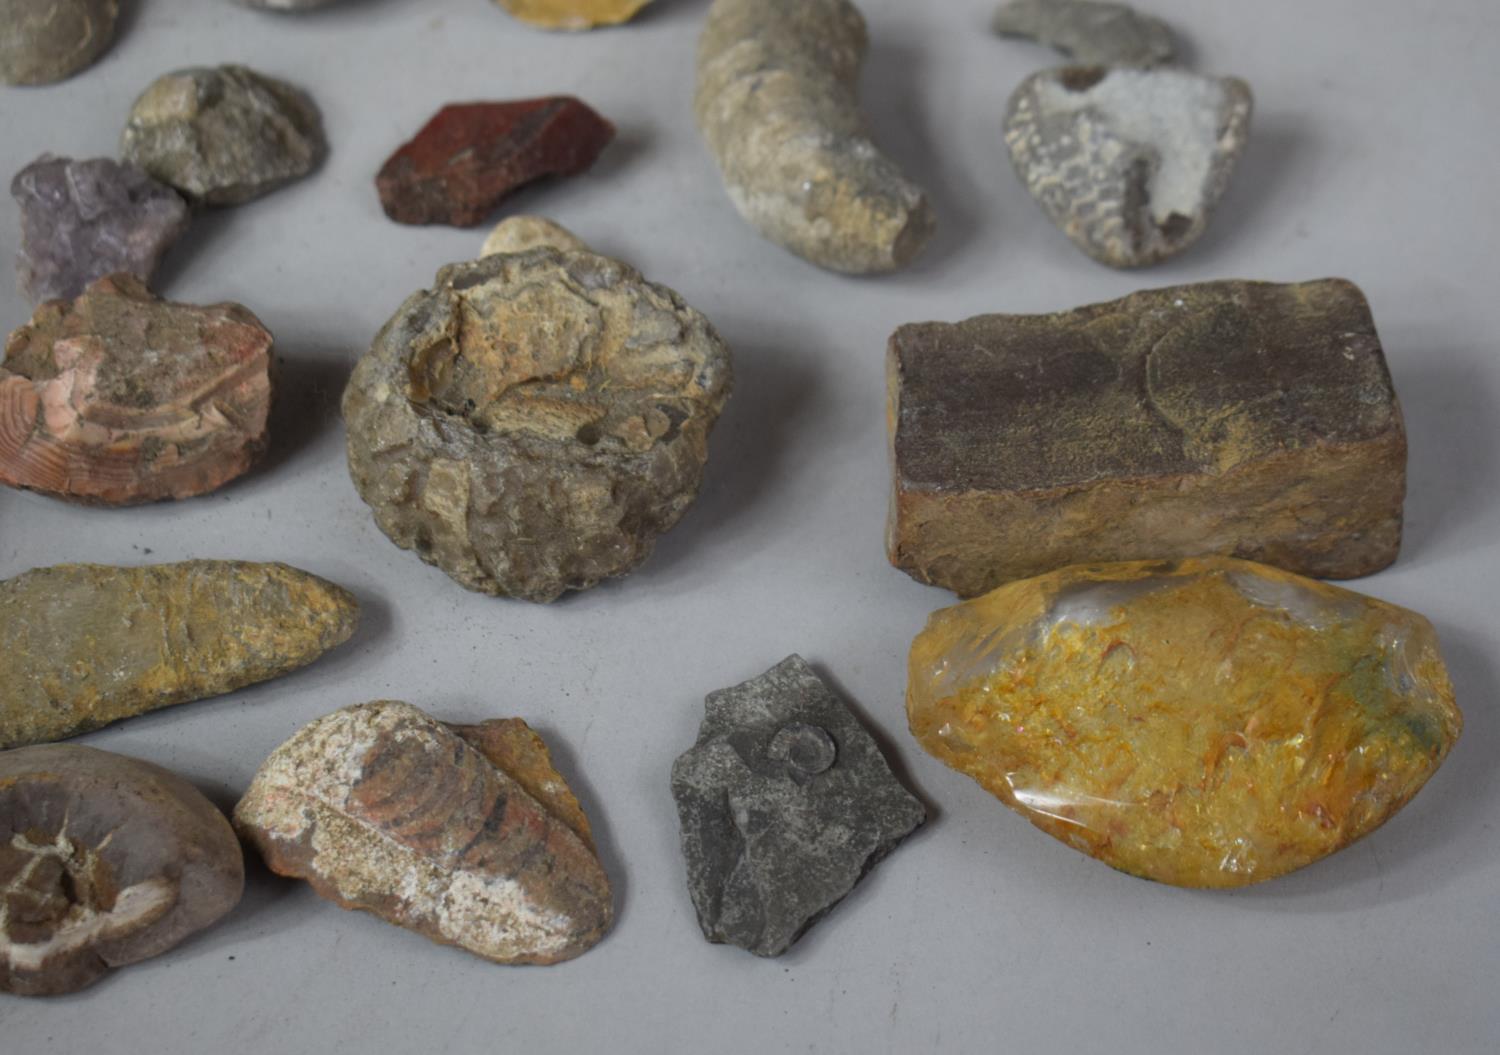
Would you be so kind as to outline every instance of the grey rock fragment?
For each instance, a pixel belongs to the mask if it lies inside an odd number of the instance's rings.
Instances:
[[[997,11],[992,23],[995,32],[1005,36],[1021,37],[1054,47],[1080,66],[1127,66],[1144,68],[1171,63],[1176,57],[1172,31],[1164,21],[1138,12],[1126,4],[1088,0],[1011,0]]]
[[[1218,78],[1172,69],[1149,70],[1066,67],[1036,73],[1023,82],[1011,98],[1004,135],[1016,170],[1048,216],[1088,255],[1115,268],[1148,265],[1176,255],[1200,238],[1247,142],[1252,105],[1250,87],[1238,78]]]
[[[294,12],[308,10],[328,6],[338,0],[236,0],[241,4],[252,8],[283,12]]]
[[[239,204],[263,195],[310,172],[327,152],[319,112],[309,97],[295,87],[242,66],[228,65],[214,68],[191,68],[165,75],[152,83],[134,104],[121,140],[121,155],[182,192],[193,202],[214,206]]]
[[[15,85],[42,85],[64,80],[95,62],[109,46],[113,38],[118,8],[117,0],[0,0],[0,83]]]
[[[135,165],[104,158],[79,161],[45,155],[16,174],[10,188],[21,212],[21,246],[17,259],[21,289],[34,303],[57,298],[75,299],[93,280],[124,271],[149,283],[163,254],[187,229],[190,209],[182,197]]]
[[[871,734],[800,656],[791,656],[756,679],[710,694],[696,745],[677,759],[672,771],[672,792],[677,804],[690,893],[705,937],[711,942],[733,944],[762,956],[778,956],[843,899],[875,864],[926,821],[925,807],[897,780]]]
[[[864,19],[849,0],[714,0],[699,44],[695,106],[696,122],[722,172],[726,188],[739,213],[766,238],[818,265],[836,271],[859,274],[891,271],[908,264],[932,235],[934,220],[925,193],[874,145],[858,106],[856,87],[868,40]]]

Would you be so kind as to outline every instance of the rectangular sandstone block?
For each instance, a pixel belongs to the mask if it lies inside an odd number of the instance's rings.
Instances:
[[[1221,554],[1261,561],[1314,577],[1351,578],[1375,572],[1394,561],[1400,544],[1407,446],[1401,414],[1367,302],[1353,283],[1333,279],[1298,284],[1222,281],[1140,292],[1116,301],[1045,316],[985,315],[954,324],[903,325],[891,338],[888,360],[888,404],[895,487],[888,531],[889,559],[915,578],[973,597],[1009,581],[1079,563]]]

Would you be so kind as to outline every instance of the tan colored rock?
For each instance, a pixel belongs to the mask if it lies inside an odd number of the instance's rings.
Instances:
[[[591,251],[584,242],[561,225],[540,216],[520,215],[506,218],[492,230],[482,247],[480,257],[504,253],[521,253],[540,247],[550,247],[562,252],[580,252]]]
[[[1347,578],[1373,573],[1393,562],[1400,546],[1407,446],[1401,414],[1368,305],[1357,287],[1340,279],[1290,285],[1227,281],[1142,292],[1113,302],[1042,316],[984,315],[956,324],[927,323],[900,327],[891,340],[887,371],[895,483],[888,538],[890,561],[915,578],[973,597],[1007,582],[1074,564],[1215,554],[1245,557],[1316,577]]]
[[[210,492],[248,471],[266,450],[272,389],[272,335],[249,310],[235,303],[199,306],[160,301],[135,275],[117,274],[94,281],[76,300],[44,302],[30,321],[9,336],[0,373],[0,482],[90,504],[121,505],[191,497]]]
[[[518,719],[459,728],[445,725],[405,702],[381,701],[339,710],[306,726],[267,758],[235,811],[235,825],[279,874],[306,879],[319,894],[346,908],[363,910],[443,944],[452,944],[497,963],[551,964],[581,955],[601,939],[613,921],[612,895],[579,805],[551,764],[544,744]]]
[[[765,237],[823,268],[857,274],[892,271],[906,265],[918,254],[932,233],[934,222],[925,193],[873,144],[858,106],[857,81],[868,43],[864,19],[849,0],[714,0],[699,44],[695,109],[698,126],[719,165],[727,191],[741,215]]]
[[[499,5],[518,20],[543,29],[576,31],[619,24],[629,21],[652,0],[495,0]]]
[[[349,593],[327,581],[285,565],[221,561],[194,561],[141,567],[66,565],[37,569],[0,583],[0,696],[0,749],[74,736],[124,718],[233,691],[298,669],[350,638],[358,622],[358,604]]]

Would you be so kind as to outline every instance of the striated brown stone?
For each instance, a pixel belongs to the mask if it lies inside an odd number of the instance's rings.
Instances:
[[[351,477],[385,533],[471,590],[544,602],[631,571],[649,556],[659,535],[674,526],[695,499],[707,457],[708,438],[731,388],[730,353],[708,321],[668,288],[651,283],[627,265],[589,252],[561,252],[547,246],[518,254],[504,253],[442,269],[433,287],[409,297],[354,370],[343,400]]]
[[[414,138],[396,151],[381,169],[375,180],[386,215],[400,223],[472,226],[482,223],[504,196],[540,178],[573,176],[587,170],[614,137],[614,126],[577,98],[559,96],[506,102],[445,105]]]
[[[271,335],[249,310],[235,304],[193,306],[159,300],[134,276],[119,273],[93,282],[75,302],[51,301],[39,307],[30,322],[9,336],[0,373],[0,482],[88,503],[123,505],[204,494],[245,473],[265,450],[271,390]]]
[[[230,692],[298,669],[350,638],[358,622],[358,603],[335,584],[285,565],[222,561],[191,561],[133,568],[74,564],[37,569],[0,583],[0,697],[0,749],[43,742],[79,734],[133,715]]]
[[[156,956],[219,920],[239,902],[243,887],[243,856],[238,842],[224,816],[192,785],[160,767],[127,757],[76,745],[45,745],[0,753],[0,990],[23,995],[56,995],[80,990],[116,968]]]
[[[1078,563],[1218,554],[1246,557],[1317,577],[1344,578],[1369,574],[1393,562],[1400,544],[1407,444],[1399,407],[1365,297],[1346,280],[1328,280],[1290,285],[1226,281],[1141,292],[1117,301],[1043,316],[986,315],[955,324],[905,325],[891,339],[887,373],[895,484],[888,539],[891,562],[916,578],[972,597],[1008,581]]]
[[[551,764],[544,743],[519,719],[449,727],[405,702],[380,701],[339,710],[304,727],[265,761],[235,812],[235,824],[277,873],[307,880],[319,894],[346,908],[363,910],[443,944],[452,944],[497,963],[551,964],[578,956],[599,942],[614,920],[609,882],[595,855],[583,812]]]

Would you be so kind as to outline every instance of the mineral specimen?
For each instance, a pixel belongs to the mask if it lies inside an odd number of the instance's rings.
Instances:
[[[698,126],[721,169],[728,193],[742,216],[770,240],[820,266],[847,273],[886,272],[905,266],[917,255],[933,231],[934,221],[924,192],[872,143],[857,105],[856,86],[868,40],[864,20],[849,0],[714,0],[699,46],[695,108]]]
[[[891,339],[888,375],[895,476],[888,545],[892,563],[919,579],[971,597],[1014,579],[1084,562],[1221,554],[1252,558],[1318,577],[1346,578],[1372,573],[1394,561],[1400,544],[1407,450],[1402,418],[1367,303],[1357,287],[1340,279],[1289,285],[1228,281],[1167,288],[1050,316],[980,316],[955,325],[933,323],[902,326]]]
[[[110,45],[114,33],[118,10],[117,0],[0,0],[0,83],[15,85],[39,85],[64,80],[95,62]]]
[[[521,254],[501,254],[441,269],[433,289],[410,296],[354,371],[343,400],[351,476],[384,533],[472,590],[546,602],[634,569],[692,504],[706,463],[708,435],[731,389],[730,354],[707,320],[665,287],[650,283],[625,264],[589,253],[540,248]]]
[[[17,173],[10,186],[21,213],[21,244],[17,263],[23,292],[34,301],[77,297],[90,282],[114,273],[127,272],[149,283],[164,252],[183,234],[188,225],[188,206],[174,190],[155,180],[138,167],[104,158],[80,161],[44,155]]]
[[[0,990],[23,995],[57,995],[80,990],[114,969],[161,954],[225,916],[240,900],[244,879],[242,853],[229,823],[195,787],[164,769],[135,759],[76,745],[47,745],[0,753]]]
[[[1210,558],[1079,566],[1003,587],[984,597],[934,614],[911,650],[908,710],[912,732],[931,754],[974,779],[1046,833],[1127,873],[1181,886],[1234,887],[1273,878],[1316,861],[1377,828],[1413,797],[1446,757],[1462,726],[1432,628],[1422,616],[1383,602],[1247,561]]]
[[[757,678],[710,695],[696,745],[677,759],[672,772],[672,792],[677,804],[690,892],[704,936],[711,942],[733,944],[760,956],[779,956],[843,899],[874,866],[926,820],[925,807],[899,783],[870,733],[800,656],[793,655]]]
[[[1081,66],[1122,66],[1146,68],[1171,63],[1176,55],[1171,29],[1162,20],[1142,14],[1125,4],[1090,0],[1009,0],[997,12],[993,21],[994,31],[1002,35],[1027,38],[1054,47]]]
[[[600,26],[616,25],[628,21],[652,0],[495,0],[499,5],[515,18],[539,28],[561,30],[584,30]]]
[[[358,604],[344,589],[286,565],[217,561],[192,561],[141,567],[62,565],[31,571],[0,583],[0,633],[7,645],[0,653],[0,749],[61,739],[160,708],[226,693],[297,670],[349,638],[358,620]]]
[[[481,257],[501,253],[519,253],[540,247],[550,247],[563,252],[590,251],[585,243],[563,227],[545,218],[535,216],[519,215],[502,220],[492,231],[482,246]]]
[[[290,85],[242,66],[227,65],[214,68],[191,68],[168,74],[153,82],[135,102],[121,140],[121,155],[198,203],[212,206],[233,205],[257,198],[312,171],[326,151],[319,112],[309,97]]]
[[[543,177],[569,177],[586,171],[615,136],[614,126],[577,98],[563,96],[494,103],[449,104],[439,111],[413,139],[398,149],[381,169],[375,181],[386,215],[400,223],[469,226],[480,224],[508,194]]]
[[[30,322],[9,336],[0,373],[0,482],[89,503],[121,505],[204,494],[247,471],[265,449],[271,389],[271,335],[247,309],[233,303],[202,307],[160,301],[134,276],[119,274],[95,281],[76,302],[50,301],[39,307]]]
[[[518,719],[465,728],[443,725],[408,703],[380,701],[339,710],[304,727],[265,761],[235,811],[235,825],[276,873],[306,879],[321,896],[498,963],[552,964],[581,955],[600,940],[613,922],[612,895],[578,804],[550,763],[545,745]]]
[[[1012,95],[1004,134],[1016,171],[1046,213],[1080,249],[1098,261],[1118,268],[1148,265],[1178,254],[1200,238],[1246,144],[1252,107],[1250,88],[1240,79],[1207,77],[1179,70],[1147,70],[1071,67],[1034,73]]]

